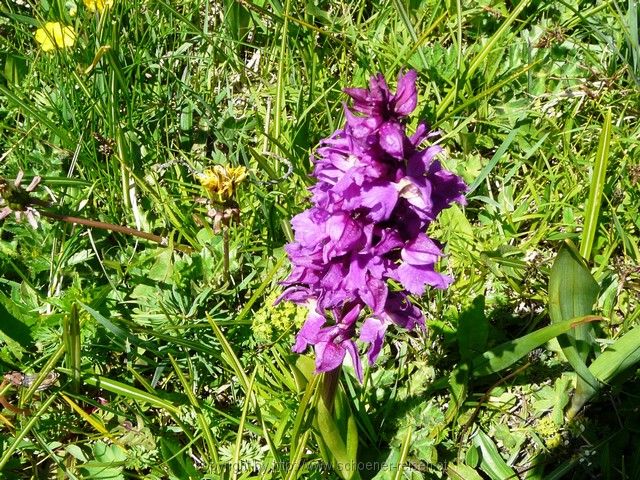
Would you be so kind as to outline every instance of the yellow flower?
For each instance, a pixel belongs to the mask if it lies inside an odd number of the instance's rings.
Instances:
[[[83,0],[84,5],[89,11],[93,12],[97,11],[101,13],[105,10],[113,6],[113,0]]]
[[[238,185],[247,177],[247,169],[241,166],[237,167],[226,167],[222,165],[215,165],[211,168],[207,169],[196,177],[207,191],[211,198],[219,202],[224,202],[232,198]]]
[[[65,26],[59,22],[48,22],[41,28],[37,29],[35,36],[35,40],[40,44],[43,51],[47,52],[62,48],[71,47],[75,44],[76,34],[73,27]]]

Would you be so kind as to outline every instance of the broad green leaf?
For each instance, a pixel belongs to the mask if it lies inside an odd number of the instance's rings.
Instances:
[[[608,383],[619,374],[628,368],[640,361],[640,327],[634,327],[606,348],[604,352],[588,367],[597,379],[604,383]]]
[[[489,329],[488,321],[484,313],[485,302],[484,296],[480,295],[473,300],[472,304],[462,311],[458,319],[457,337],[461,360],[465,361],[485,351],[487,344]]]
[[[0,338],[9,338],[14,341],[22,348],[29,349],[32,345],[34,341],[32,337],[31,326],[36,323],[37,316],[29,316],[10,298],[0,291],[0,317],[3,321],[0,321]]]
[[[318,428],[321,434],[321,437],[330,455],[330,460],[335,470],[344,480],[359,479],[360,477],[355,467],[357,464],[356,458],[351,456],[353,452],[353,442],[348,440],[350,445],[347,445],[342,437],[341,430],[333,416],[333,413],[327,409],[325,404],[322,400],[318,402],[317,415]],[[354,419],[350,418],[348,428],[351,437],[357,433]]]
[[[535,349],[552,339],[577,327],[586,323],[600,319],[602,317],[590,316],[584,316],[565,321],[549,325],[524,336],[504,343],[492,349],[473,359],[471,363],[471,375],[474,377],[479,377],[495,373],[509,367]]]
[[[640,327],[635,327],[616,340],[613,344],[609,345],[605,350],[589,367],[589,371],[603,384],[607,384],[617,376],[628,368],[634,365],[640,361]],[[592,391],[573,401],[568,416],[572,417],[579,411],[581,407],[595,395],[598,391]]]
[[[597,298],[599,287],[580,255],[568,241],[560,250],[553,265],[549,281],[549,311],[552,322],[556,323],[591,314],[593,306]]]
[[[27,61],[25,57],[20,55],[14,55],[6,52],[4,60],[4,76],[8,85],[15,85],[20,84],[28,72]]]
[[[580,254],[570,242],[566,242],[561,248],[554,262],[549,279],[549,311],[552,322],[557,323],[570,319],[591,314],[600,288],[590,272]],[[573,397],[570,412],[575,412],[576,404],[584,404],[582,397],[588,398],[600,388],[598,381],[587,368],[585,361],[595,345],[595,341],[589,325],[583,324],[565,336],[559,337],[558,341],[567,359],[578,375],[576,391]]]
[[[456,417],[460,408],[466,399],[468,387],[469,373],[469,364],[466,362],[460,365],[459,367],[452,371],[449,377],[449,385],[450,399],[445,418],[445,423],[448,424],[452,422]]]
[[[478,474],[476,470],[464,464],[454,465],[450,464],[447,468],[448,479],[459,480],[482,480],[482,477]]]
[[[473,444],[477,446],[481,452],[480,468],[493,480],[503,480],[511,478],[515,479],[519,477],[512,468],[508,466],[500,454],[494,442],[482,430],[478,430],[476,434],[473,438]]]

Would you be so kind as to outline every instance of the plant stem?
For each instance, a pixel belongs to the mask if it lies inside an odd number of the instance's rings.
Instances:
[[[116,232],[141,238],[155,242],[163,246],[168,246],[168,238],[141,231],[133,228],[104,222],[56,213],[43,210],[38,210],[41,215],[55,220],[82,225],[93,228],[97,228]],[[194,253],[192,247],[180,244],[174,244],[173,249],[187,253]]]
[[[333,412],[333,407],[341,370],[341,368],[337,368],[333,370],[323,374],[322,382],[320,386],[321,392],[321,399],[329,412]]]
[[[223,263],[224,277],[226,282],[230,284],[230,268],[229,266],[230,262],[229,255],[230,257],[229,246],[229,240],[228,227],[223,226],[222,235],[223,233]]]

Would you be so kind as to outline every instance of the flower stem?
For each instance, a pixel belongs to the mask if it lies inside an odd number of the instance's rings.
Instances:
[[[230,261],[229,240],[228,227],[224,226],[222,232],[223,238],[223,263],[224,277],[226,282],[230,283]]]
[[[341,370],[341,367],[340,367],[328,372],[323,374],[322,382],[320,386],[321,390],[321,399],[329,412],[333,412],[333,407]]]
[[[124,226],[78,217],[61,214],[43,210],[39,210],[40,214],[48,218],[69,223],[82,225],[93,228],[97,228],[116,232],[141,238],[155,242],[163,246],[168,246],[168,238],[145,232],[132,228]],[[173,249],[186,253],[194,253],[192,247],[180,244],[174,244]]]

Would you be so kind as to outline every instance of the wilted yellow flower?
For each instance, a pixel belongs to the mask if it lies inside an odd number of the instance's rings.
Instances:
[[[199,181],[213,199],[221,203],[232,198],[238,185],[247,177],[247,170],[244,166],[234,167],[226,167],[222,165],[215,165],[211,168],[207,169],[202,173],[197,176]]]
[[[47,52],[62,48],[71,47],[75,44],[76,34],[73,27],[64,25],[59,22],[47,22],[44,27],[36,29],[35,40],[40,44],[43,51]]]
[[[93,12],[97,11],[101,13],[105,10],[113,6],[113,0],[83,0],[84,5],[89,11]]]

